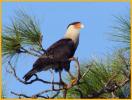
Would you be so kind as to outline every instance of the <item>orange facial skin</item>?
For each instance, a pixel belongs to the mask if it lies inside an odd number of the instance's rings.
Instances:
[[[81,27],[81,23],[78,23],[74,25],[75,28],[80,29]]]

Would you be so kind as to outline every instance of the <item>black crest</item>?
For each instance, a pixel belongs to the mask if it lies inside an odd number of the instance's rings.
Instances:
[[[74,25],[79,23],[81,22],[72,22],[74,23],[70,23],[67,27],[67,29],[70,25]]]

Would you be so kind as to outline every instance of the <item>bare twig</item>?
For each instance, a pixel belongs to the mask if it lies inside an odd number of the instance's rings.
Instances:
[[[58,92],[51,97],[50,98],[52,99],[58,96],[60,92],[61,91],[56,91]]]
[[[27,96],[26,94],[22,94],[16,93],[12,91],[11,90],[11,94],[13,94],[19,97],[32,98],[55,98],[57,96],[59,96],[57,95],[61,92],[59,91],[64,89],[55,89],[53,90],[45,90],[31,96]],[[48,95],[47,97],[42,95],[49,92],[53,92],[51,91],[57,91],[57,93],[50,97]]]
[[[35,48],[31,48],[29,49],[39,54],[40,55],[41,55],[44,54],[39,51],[34,49]]]
[[[115,76],[114,74],[111,79],[110,77],[110,80],[108,80],[107,84],[101,89],[98,91],[88,95],[87,98],[94,98],[98,97],[102,94],[105,93],[109,93],[113,92],[119,88],[122,87],[130,81],[130,79],[125,79],[122,83],[118,84],[114,82],[113,83],[113,79]]]
[[[47,98],[45,99],[49,98],[44,96],[39,95],[33,96],[28,96],[24,94],[19,94],[12,91],[11,90],[11,94],[13,94],[19,97],[19,98],[23,97],[28,98],[39,98],[37,97],[43,98]]]
[[[63,95],[63,99],[64,97],[66,100],[67,90],[68,89],[64,89]]]
[[[32,84],[32,83],[37,81],[47,84],[51,84],[60,85],[62,83],[56,82],[49,82],[39,78],[38,77],[35,73],[34,75],[36,78],[28,82],[20,79],[17,75],[16,72],[15,68],[13,67],[10,61],[8,62],[9,64],[11,69],[10,73],[13,74],[13,75],[16,79],[17,80],[22,83],[25,84]],[[8,72],[9,72],[9,71],[8,70]]]
[[[46,52],[46,51],[43,47],[41,42],[39,44],[41,49],[45,54]],[[41,38],[42,38],[42,37],[41,36]]]
[[[41,48],[44,53],[47,53],[45,49],[43,47]]]
[[[76,65],[77,71],[78,72],[76,81],[74,81],[74,82],[67,85],[67,87],[63,86],[63,88],[61,88],[55,89],[54,85],[60,85],[58,86],[63,85],[59,82],[54,82],[54,76],[53,71],[50,71],[52,75],[52,77],[51,82],[45,81],[39,78],[38,77],[35,73],[34,75],[35,77],[36,78],[28,82],[21,80],[17,75],[15,69],[11,64],[9,61],[9,64],[12,71],[12,73],[16,79],[20,82],[24,84],[31,84],[36,81],[39,81],[47,84],[51,84],[52,85],[52,89],[48,90],[45,90],[31,96],[28,96],[24,94],[19,94],[14,92],[10,92],[13,94],[20,97],[31,98],[55,98],[60,92],[61,91],[63,90],[64,92],[63,96],[65,97],[63,98],[66,98],[67,92],[67,90],[79,84],[80,84],[80,80],[83,79],[83,78],[88,72],[90,68],[91,67],[89,67],[85,73],[81,76],[80,73],[80,66],[79,62],[77,58],[74,57],[69,60],[74,61],[75,61]],[[43,96],[43,94],[50,92],[52,92],[55,91],[57,92],[52,96],[48,97],[50,96]],[[98,92],[97,95],[99,95],[105,91],[103,90],[102,90]],[[80,90],[79,93],[82,93]],[[82,96],[82,94],[79,95]],[[92,65],[88,65],[90,66]]]
[[[31,52],[28,50],[22,47],[20,48],[24,51],[22,52],[25,53],[32,55],[36,57],[40,57],[41,56],[35,53]]]
[[[24,94],[19,94],[12,91],[11,90],[11,94],[13,94],[19,97],[20,99],[20,97],[31,98],[31,97]]]
[[[86,72],[81,76],[81,78],[82,80],[84,76],[89,72],[90,68],[92,65],[87,65],[90,67],[88,67]]]
[[[54,83],[53,85],[54,79],[54,74],[53,69],[50,70],[51,74],[51,81],[52,89],[54,89]]]

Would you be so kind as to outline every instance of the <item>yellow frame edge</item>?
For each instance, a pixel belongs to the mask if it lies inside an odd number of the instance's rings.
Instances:
[[[2,43],[1,39],[3,38],[1,38],[2,32],[2,2],[130,2],[130,14],[132,17],[132,9],[131,11],[132,0],[106,0],[108,1],[104,0],[76,0],[78,1],[74,0],[62,0],[64,1],[58,0],[18,0],[20,1],[16,0],[2,0],[4,1],[0,0],[0,70],[1,74],[0,81],[0,89],[1,87],[0,91],[0,99],[3,100],[20,100],[18,99],[10,99],[6,98],[8,99],[3,99],[1,98],[2,96]],[[130,36],[131,34],[130,38],[131,36],[130,43],[131,41],[130,46],[130,64],[132,64],[132,28],[131,28],[131,32]],[[132,91],[131,93],[132,89],[132,81],[131,83],[131,87],[130,85],[131,90],[130,93],[132,97]],[[132,21],[130,17],[131,26],[132,26]],[[109,99],[111,100],[120,100],[118,99]],[[131,96],[131,99],[124,99],[127,100],[131,100],[132,98]],[[31,100],[31,99],[32,98],[28,99],[28,97],[26,100]],[[102,100],[109,100],[107,99],[101,99]],[[131,81],[132,79],[132,74],[131,75]],[[64,99],[58,99],[61,100],[66,100]],[[82,100],[87,100],[85,99],[79,99]],[[132,73],[132,69],[129,70],[131,70],[131,74]],[[93,100],[97,100],[97,99],[91,99]],[[74,100],[72,99],[67,99],[70,100]],[[33,100],[34,100],[36,99],[32,99]],[[43,99],[38,99],[41,100]],[[122,100],[124,100],[123,98]],[[24,99],[25,100],[25,97]],[[101,100],[99,99],[98,100]]]

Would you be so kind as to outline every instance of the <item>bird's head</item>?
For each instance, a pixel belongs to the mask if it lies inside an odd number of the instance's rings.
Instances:
[[[70,24],[69,24],[67,28],[66,35],[65,33],[65,38],[69,38],[73,40],[75,44],[77,41],[78,43],[79,38],[80,30],[85,27],[84,26],[81,22],[74,22]]]
[[[74,23],[69,24],[67,28],[68,29],[79,30],[85,27],[84,26],[81,22],[72,22]]]

